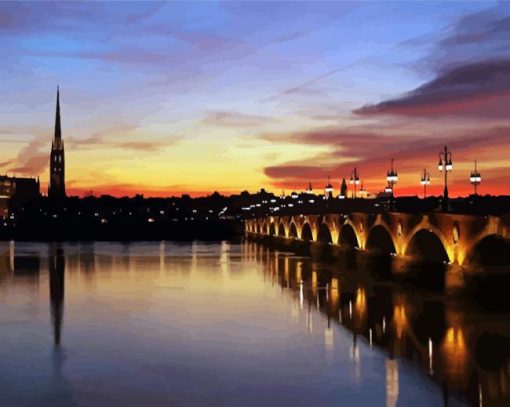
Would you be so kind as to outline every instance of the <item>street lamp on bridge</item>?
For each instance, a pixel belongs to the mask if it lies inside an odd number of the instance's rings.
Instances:
[[[445,144],[444,151],[439,153],[439,159],[438,168],[440,172],[444,172],[444,190],[442,203],[442,207],[443,211],[448,212],[448,199],[447,176],[448,172],[452,171],[453,166],[452,161],[452,155],[450,151],[449,152]]]
[[[392,157],[391,162],[391,167],[390,171],[387,172],[387,180],[388,184],[391,188],[390,195],[390,210],[394,211],[394,187],[395,185],[398,181],[398,175],[393,166],[394,160]]]
[[[328,176],[328,183],[325,187],[325,198],[328,199],[333,198],[334,187],[332,185],[330,180],[330,176]]]
[[[351,174],[350,180],[350,184],[353,184],[354,188],[353,195],[353,199],[356,198],[356,186],[359,185],[360,181],[357,171],[357,170],[356,166]]]
[[[475,159],[475,166],[474,171],[471,172],[470,178],[470,182],[474,187],[474,194],[476,197],[477,193],[477,187],[481,182],[481,175],[477,170],[477,162]]]
[[[430,176],[429,172],[425,169],[424,168],[420,183],[423,185],[424,189],[424,200],[426,197],[426,193],[427,185],[431,184],[430,183]]]

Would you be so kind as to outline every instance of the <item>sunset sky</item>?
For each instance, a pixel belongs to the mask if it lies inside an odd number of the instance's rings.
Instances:
[[[337,190],[342,177],[348,178],[355,165],[369,192],[382,191],[392,156],[400,176],[395,195],[422,194],[419,177],[425,166],[431,174],[430,193],[442,193],[443,183],[437,168],[438,153],[446,143],[453,153],[450,196],[472,192],[468,179],[476,158],[483,178],[479,193],[510,194],[510,5],[496,2],[342,2],[267,2],[174,2],[168,3],[138,2],[0,2],[0,173],[40,177],[45,191],[48,178],[48,162],[54,124],[56,88],[60,84],[63,137],[66,149],[67,193],[82,195],[90,190],[96,194],[164,196],[185,194],[202,195],[216,190],[226,193],[264,188],[277,192],[304,189],[310,180],[319,194],[330,174]]]

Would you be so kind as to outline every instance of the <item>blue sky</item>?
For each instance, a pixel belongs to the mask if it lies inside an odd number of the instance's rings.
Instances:
[[[249,189],[300,189],[310,181],[320,190],[328,173],[335,179],[349,176],[351,166],[358,165],[372,192],[382,189],[390,157],[396,154],[405,185],[401,191],[418,190],[417,179],[424,166],[434,166],[440,145],[449,140],[459,148],[459,172],[451,178],[459,193],[470,187],[466,181],[475,151],[481,151],[481,169],[485,160],[488,183],[503,193],[503,158],[493,151],[502,151],[503,136],[490,136],[506,122],[504,115],[486,118],[487,106],[476,104],[477,112],[459,112],[457,99],[451,116],[451,106],[409,114],[406,95],[462,66],[490,61],[506,61],[509,42],[506,21],[510,8],[496,2],[329,2],[4,2],[0,3],[0,102],[0,136],[3,146],[0,159],[4,172],[47,177],[47,157],[52,134],[56,85],[61,87],[64,138],[66,142],[69,188],[77,193],[93,190],[124,195],[141,191],[151,195],[168,195],[185,191],[200,194],[217,189],[227,192]],[[478,136],[482,131],[495,141],[492,151],[482,151],[476,141],[465,146],[458,140]],[[483,89],[484,77],[464,86],[478,91],[468,95],[471,104]],[[416,140],[423,142],[423,148],[416,152]],[[400,104],[384,104],[404,97]],[[443,95],[450,91],[440,86]]]

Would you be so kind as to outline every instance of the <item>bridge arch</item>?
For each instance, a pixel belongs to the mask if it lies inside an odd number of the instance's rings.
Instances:
[[[274,222],[271,222],[269,228],[269,236],[275,236],[277,235],[276,231],[276,227]]]
[[[278,236],[283,237],[287,237],[287,231],[285,225],[283,221],[282,220],[279,224],[278,229]]]
[[[490,234],[485,234],[477,238],[472,244],[465,258],[465,262],[469,264],[474,264],[482,266],[508,266],[510,263],[510,239],[506,239],[496,233],[488,233]]]
[[[268,226],[266,221],[264,220],[261,225],[261,234],[265,234],[264,235],[268,233]]]
[[[318,242],[332,244],[333,242],[334,244],[332,235],[330,230],[327,224],[325,223],[321,223],[318,228],[317,239]]]
[[[383,254],[396,254],[396,247],[394,239],[391,233],[386,226],[381,225],[383,224],[378,224],[371,228],[368,234],[366,245],[366,249],[372,251]]]
[[[313,237],[312,229],[309,223],[307,222],[305,222],[302,227],[301,232],[301,238],[302,240],[311,242],[314,240]]]
[[[436,262],[440,263],[453,261],[448,249],[448,244],[440,232],[427,228],[418,228],[409,236],[405,251],[405,256],[415,256],[431,262]]]
[[[338,243],[342,246],[346,246],[356,248],[361,248],[360,240],[356,232],[355,225],[351,221],[347,220],[342,226],[340,230],[339,241]]]
[[[291,221],[289,228],[288,237],[297,239],[298,238],[299,238],[297,227],[294,221]]]

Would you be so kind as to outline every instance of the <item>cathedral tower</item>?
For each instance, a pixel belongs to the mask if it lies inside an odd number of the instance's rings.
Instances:
[[[58,198],[65,197],[65,171],[64,148],[61,132],[60,110],[59,95],[59,89],[57,86],[56,118],[55,121],[55,128],[50,157],[50,178],[48,192],[48,196]]]

